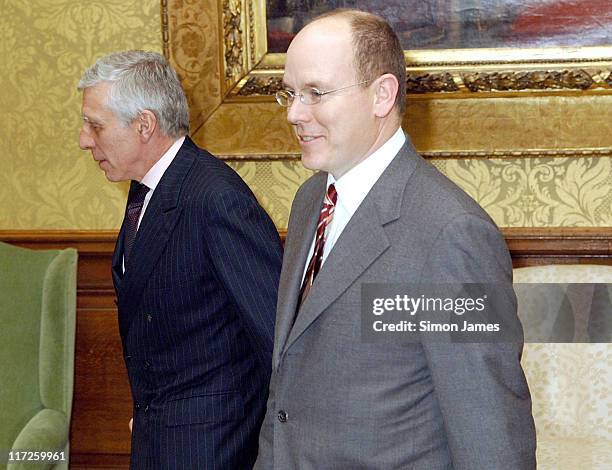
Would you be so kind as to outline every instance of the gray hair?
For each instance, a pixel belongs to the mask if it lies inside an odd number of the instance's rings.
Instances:
[[[154,113],[164,134],[174,138],[189,134],[189,110],[185,95],[175,71],[161,54],[154,52],[135,50],[111,53],[101,58],[82,75],[78,85],[80,91],[97,85],[103,82],[111,82],[107,104],[110,110],[126,125],[133,121],[142,111],[148,110]]]

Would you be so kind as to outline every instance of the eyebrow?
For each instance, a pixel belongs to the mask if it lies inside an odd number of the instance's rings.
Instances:
[[[316,82],[315,82],[310,81],[305,84],[305,87],[317,88],[321,88],[322,86],[322,85]]]
[[[81,115],[83,122],[85,122],[94,125],[102,125],[103,123],[104,122],[100,120],[95,118],[90,117],[84,114],[81,114]]]
[[[309,81],[304,84],[300,89],[306,88],[310,88],[325,89],[330,87],[323,84],[312,81]],[[288,84],[283,79],[282,84],[283,88],[288,89],[292,89],[295,87],[293,87]]]

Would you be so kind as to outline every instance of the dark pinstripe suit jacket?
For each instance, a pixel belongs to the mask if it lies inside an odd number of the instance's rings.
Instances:
[[[258,434],[265,410],[273,344],[273,330],[278,281],[282,255],[280,241],[274,225],[247,186],[234,171],[187,138],[157,187],[142,219],[124,276],[121,271],[124,226],[120,232],[113,259],[113,278],[117,294],[120,332],[134,403],[131,469],[250,469],[256,457]]]

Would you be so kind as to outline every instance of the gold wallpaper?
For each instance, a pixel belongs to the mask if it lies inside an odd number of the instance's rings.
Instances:
[[[0,21],[3,39],[0,43],[0,117],[0,229],[117,229],[121,223],[128,186],[109,183],[88,154],[78,148],[81,97],[75,86],[82,71],[98,57],[114,50],[140,48],[162,51],[160,0],[129,1],[123,0],[0,0],[3,12]],[[427,151],[610,147],[612,129],[609,114],[600,112],[612,104],[612,96],[598,95],[575,99],[567,97],[535,97],[528,99],[411,100],[405,124],[418,148]],[[435,160],[434,164],[478,200],[501,226],[612,226],[612,175],[610,158],[555,158]],[[192,122],[198,142],[218,153],[260,152],[268,146],[278,153],[297,151],[297,146],[281,111],[271,103],[221,103],[220,71],[213,56],[219,41],[206,27],[217,13],[215,9],[184,8],[189,20],[169,39],[183,44],[172,53],[192,57],[177,72],[194,91],[192,107],[209,109],[201,115],[211,117],[204,127],[197,120]],[[296,188],[311,174],[296,161],[233,162],[281,229],[286,227],[290,206]],[[187,47],[202,35],[210,38],[209,47],[197,53]],[[204,67],[212,70],[213,80],[200,83],[198,72]],[[169,23],[180,21],[170,13]]]
[[[1,0],[0,29],[3,33],[0,43],[0,62],[2,69],[0,76],[0,156],[0,229],[111,229],[120,226],[128,186],[108,183],[88,152],[78,149],[81,95],[76,89],[81,73],[100,56],[116,50],[138,48],[161,51],[160,16],[160,1],[156,0]]]
[[[569,227],[612,226],[612,175],[610,158],[526,158],[528,159],[486,160],[451,160],[438,162],[441,170],[473,197],[491,216],[499,226],[514,227]]]
[[[484,207],[500,227],[565,227],[612,226],[612,159],[608,157],[580,158],[551,157],[547,158],[481,159],[435,159],[432,163]],[[233,166],[253,189],[262,203],[268,210],[278,227],[286,227],[293,195],[301,183],[313,173],[304,169],[298,161],[278,162],[233,162]]]

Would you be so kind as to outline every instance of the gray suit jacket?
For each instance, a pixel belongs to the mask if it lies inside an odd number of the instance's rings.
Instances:
[[[272,375],[267,411],[260,437],[260,446],[256,469],[331,469],[535,469],[535,433],[529,392],[519,360],[523,344],[364,343],[361,339],[361,283],[474,282],[501,282],[514,316],[517,307],[511,283],[511,260],[501,234],[485,212],[468,196],[417,154],[408,141],[368,194],[333,247],[297,317],[295,313],[302,275],[320,209],[328,175],[317,173],[300,188],[292,206],[279,290]]]

